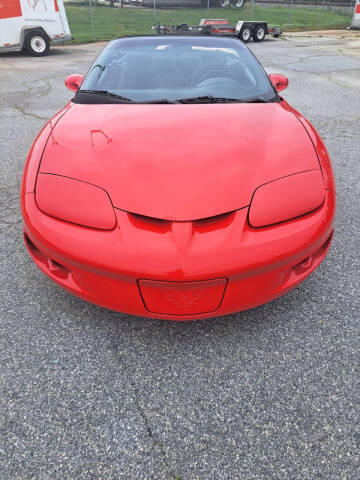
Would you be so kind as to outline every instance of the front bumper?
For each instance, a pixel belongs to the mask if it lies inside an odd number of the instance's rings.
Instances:
[[[58,43],[63,43],[68,41],[72,41],[73,39],[71,35],[69,34],[64,34],[64,35],[51,38],[51,42],[55,44]]]
[[[332,225],[335,209],[335,194],[327,190],[323,207],[312,213],[286,223],[264,228],[251,228],[247,221],[247,208],[211,219],[189,222],[172,222],[156,221],[116,210],[117,224],[113,231],[101,231],[82,227],[51,218],[40,211],[36,204],[34,193],[26,193],[22,199],[25,243],[31,256],[40,269],[54,281],[70,292],[86,300],[113,310],[136,315],[177,320],[185,320],[222,315],[248,309],[267,302],[284,294],[305,279],[323,260],[330,246],[333,229]],[[144,283],[150,290],[144,291]]]

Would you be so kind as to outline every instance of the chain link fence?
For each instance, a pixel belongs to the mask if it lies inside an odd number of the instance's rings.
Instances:
[[[107,40],[121,36],[128,35],[150,34],[155,31],[152,28],[154,24],[175,25],[184,23],[197,26],[202,18],[216,18],[229,19],[230,23],[235,25],[239,20],[253,20],[266,21],[269,25],[279,27],[284,31],[327,29],[338,29],[345,28],[350,24],[356,0],[215,0],[63,0],[74,42],[85,42]]]

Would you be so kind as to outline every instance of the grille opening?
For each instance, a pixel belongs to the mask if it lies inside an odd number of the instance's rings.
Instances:
[[[171,221],[146,216],[138,214],[130,213],[128,212],[127,214],[130,221],[135,227],[140,229],[147,230],[153,232],[163,233],[169,231],[171,227]]]
[[[128,216],[130,220],[136,227],[141,228],[149,229],[153,230],[154,227],[162,230],[166,230],[170,228],[173,223],[192,223],[196,227],[201,230],[203,228],[221,228],[230,224],[232,221],[236,212],[232,211],[221,214],[209,217],[186,221],[169,220],[152,217],[147,216],[128,212]]]
[[[128,213],[129,217],[135,217],[133,218],[143,222],[152,223],[163,225],[166,224],[170,224],[171,222],[172,221],[153,217],[151,217],[139,214],[132,213]]]
[[[199,226],[204,225],[206,225],[221,222],[227,220],[232,220],[232,218],[235,212],[231,211],[232,212],[228,212],[221,214],[217,215],[196,220],[195,219],[194,224]]]
[[[47,264],[48,257],[33,243],[26,233],[24,233],[24,239],[25,243],[28,248],[29,251],[35,259],[42,263]]]
[[[33,250],[37,249],[26,233],[24,231],[24,239],[27,246],[32,250],[35,249]]]
[[[200,233],[205,233],[225,228],[227,227],[234,221],[236,212],[232,211],[218,215],[197,220],[193,221],[194,230]]]
[[[334,234],[333,230],[327,239],[320,248],[317,253],[321,254],[327,251],[330,246],[333,236],[333,232]]]

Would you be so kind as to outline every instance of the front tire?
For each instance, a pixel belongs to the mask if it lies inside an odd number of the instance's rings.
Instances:
[[[245,5],[246,1],[247,0],[234,0],[233,3],[233,5],[237,8],[241,8]]]
[[[255,30],[253,36],[253,40],[256,42],[260,42],[264,40],[266,34],[265,29],[263,26],[258,26]]]
[[[30,32],[26,37],[25,44],[26,50],[33,56],[43,56],[47,54],[50,48],[50,43],[48,38],[43,32],[39,31]]]

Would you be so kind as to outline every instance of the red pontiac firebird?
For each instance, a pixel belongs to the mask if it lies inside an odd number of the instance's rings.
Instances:
[[[304,280],[324,259],[332,240],[335,205],[335,185],[328,153],[316,130],[278,94],[288,83],[286,77],[276,74],[268,76],[247,47],[236,38],[205,36],[166,36],[124,37],[110,42],[93,64],[86,76],[72,75],[66,79],[66,86],[75,93],[74,98],[44,126],[31,148],[24,171],[21,194],[25,242],[30,255],[39,268],[56,283],[81,298],[111,309],[136,315],[179,320],[216,316],[251,308],[281,296]]]

